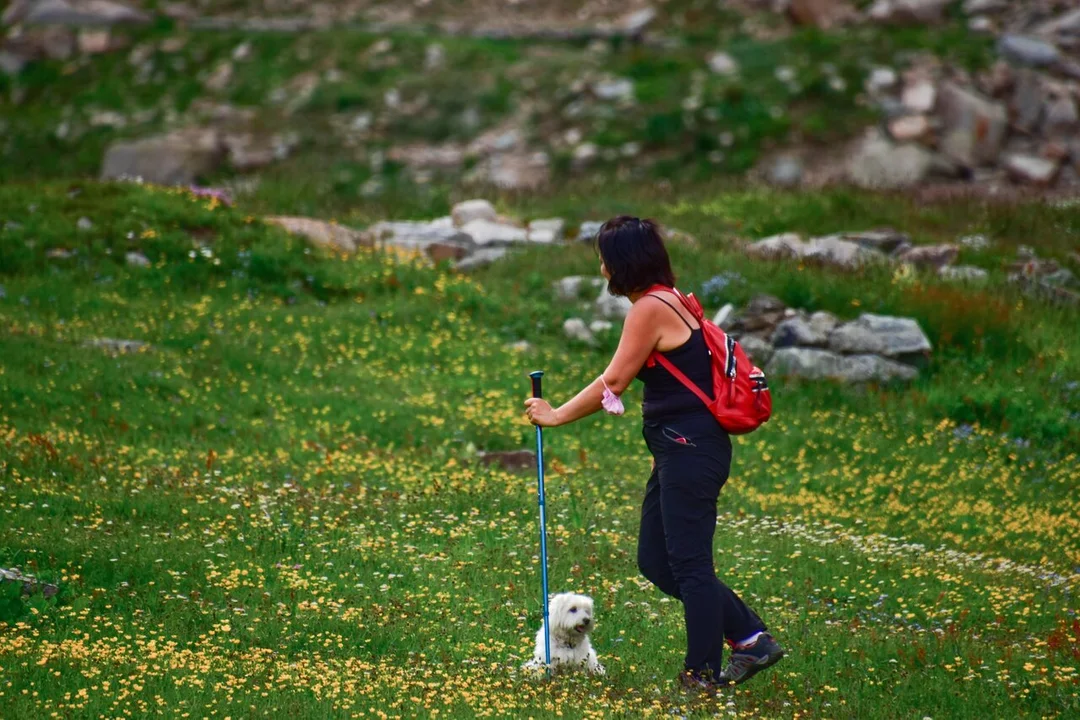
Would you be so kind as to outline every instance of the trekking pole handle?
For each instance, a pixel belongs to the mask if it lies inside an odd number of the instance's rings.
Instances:
[[[533,398],[542,398],[542,393],[541,380],[544,372],[539,370],[529,374],[532,382],[532,394]]]

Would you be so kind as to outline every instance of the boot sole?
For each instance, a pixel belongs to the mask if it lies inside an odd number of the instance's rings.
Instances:
[[[768,656],[763,663],[753,665],[740,680],[734,681],[730,681],[725,685],[721,685],[721,687],[733,687],[744,683],[760,672],[769,668],[776,664],[783,658],[785,654],[783,650],[780,650]]]

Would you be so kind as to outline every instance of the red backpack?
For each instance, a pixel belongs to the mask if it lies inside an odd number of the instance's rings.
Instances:
[[[657,363],[665,368],[680,382],[704,402],[724,430],[733,435],[740,435],[752,432],[770,419],[772,406],[771,397],[763,371],[752,364],[739,344],[716,325],[705,318],[701,304],[693,294],[685,295],[673,288],[658,285],[650,288],[646,294],[659,290],[673,292],[700,325],[711,359],[713,382],[713,398],[708,396],[659,352],[653,350],[646,363],[651,368]]]

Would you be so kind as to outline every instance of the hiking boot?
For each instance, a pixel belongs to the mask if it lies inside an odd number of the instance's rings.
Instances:
[[[752,645],[733,650],[727,665],[719,675],[718,682],[720,686],[738,685],[749,679],[759,672],[770,667],[779,661],[784,655],[784,651],[769,633],[762,633]]]
[[[701,673],[687,670],[679,674],[679,683],[683,690],[693,692],[698,692],[713,696],[717,690],[717,685],[711,678],[703,676]]]

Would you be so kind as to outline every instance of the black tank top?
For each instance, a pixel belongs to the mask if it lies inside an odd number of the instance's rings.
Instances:
[[[643,406],[643,418],[650,420],[691,412],[709,412],[701,400],[658,362],[653,367],[643,366],[636,377],[644,383]],[[655,295],[649,295],[671,307],[691,331],[690,338],[682,345],[672,350],[661,353],[708,396],[712,396],[712,373],[711,358],[701,329],[692,327],[686,319],[667,301]]]

